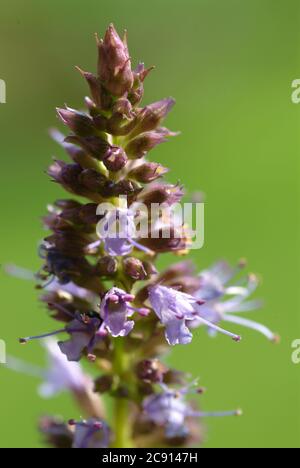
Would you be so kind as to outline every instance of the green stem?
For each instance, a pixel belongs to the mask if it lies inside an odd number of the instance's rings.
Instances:
[[[115,398],[114,413],[114,431],[115,439],[113,447],[117,448],[132,448],[130,421],[129,402],[127,398],[117,397]],[[126,373],[128,369],[128,357],[124,351],[124,338],[114,338],[114,372],[118,377],[120,382],[123,382]]]

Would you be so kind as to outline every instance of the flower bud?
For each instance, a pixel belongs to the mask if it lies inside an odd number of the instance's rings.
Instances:
[[[107,152],[103,158],[103,162],[107,169],[112,172],[117,172],[123,169],[127,163],[128,159],[126,154],[124,150],[120,147],[116,146],[111,146],[107,151]]]
[[[154,131],[150,132],[143,133],[132,140],[126,145],[125,150],[129,158],[134,159],[138,159],[143,157],[152,149],[159,144],[167,141],[167,134],[162,131]]]
[[[183,196],[184,192],[182,187],[178,185],[156,184],[151,185],[147,189],[146,187],[140,195],[138,200],[148,206],[151,206],[151,204],[166,204],[170,206],[174,204],[179,202]]]
[[[138,123],[134,130],[133,129],[132,135],[135,136],[141,133],[148,132],[155,129],[167,115],[175,104],[175,100],[171,98],[167,98],[149,105],[142,109],[141,110],[137,118]]]
[[[129,119],[123,115],[119,113],[114,113],[107,123],[107,131],[113,135],[118,136],[125,136],[129,134],[134,128],[136,124],[136,120],[135,118]]]
[[[133,71],[134,81],[133,85],[128,95],[128,98],[132,104],[133,105],[137,105],[141,100],[143,96],[144,92],[144,87],[143,82],[146,77],[149,73],[155,67],[151,67],[147,69],[146,70],[143,63],[140,63],[134,72]]]
[[[141,244],[157,253],[176,252],[186,251],[188,242],[183,232],[171,226],[171,227],[162,228],[157,230],[157,232],[153,232],[151,236],[140,241]]]
[[[93,121],[95,126],[97,130],[102,131],[106,131],[107,127],[107,118],[105,117],[101,114],[95,114],[93,117]]]
[[[132,257],[131,257],[124,260],[123,265],[125,274],[129,276],[132,279],[137,281],[141,280],[145,280],[147,277],[147,273],[144,266],[142,261],[136,258]]]
[[[118,268],[118,263],[116,259],[114,257],[106,256],[107,257],[102,257],[98,262],[96,266],[96,273],[100,276],[111,276],[115,274],[117,272]]]
[[[86,152],[98,160],[102,160],[109,146],[108,142],[102,139],[97,136],[89,136],[81,137],[73,135],[69,136],[65,139],[66,142],[78,145]]]
[[[162,383],[164,375],[168,372],[168,370],[165,365],[160,362],[156,359],[147,359],[138,363],[136,368],[136,372],[138,377],[145,382],[152,383]]]
[[[123,195],[132,196],[137,196],[140,192],[142,189],[135,184],[134,182],[124,179],[119,182],[115,184],[114,185],[112,189],[114,197],[115,196],[119,196]]]
[[[82,206],[79,211],[79,217],[84,224],[97,224],[101,218],[101,217],[96,214],[97,209],[98,205],[94,203],[89,203],[87,204]]]
[[[133,82],[133,75],[131,69],[131,64],[128,51],[126,36],[122,42],[113,25],[111,24],[108,28],[105,35],[104,40],[98,40],[99,60],[98,71],[100,79],[103,85],[109,92],[115,96],[122,96],[131,89]]]
[[[77,111],[67,107],[66,109],[57,108],[57,113],[60,118],[64,124],[68,126],[74,133],[80,136],[87,136],[92,134],[95,130],[92,119],[86,114],[82,112]]]
[[[97,378],[94,382],[94,392],[102,394],[108,392],[112,389],[113,383],[113,377],[114,376],[106,374],[108,375],[103,375]]]
[[[80,183],[90,190],[90,191],[97,192],[101,191],[101,190],[107,181],[107,178],[95,170],[93,169],[86,169],[81,172],[79,179]]]
[[[141,165],[132,170],[129,174],[129,177],[136,180],[141,183],[145,183],[146,184],[152,182],[161,177],[169,171],[169,170],[158,163],[150,162]]]

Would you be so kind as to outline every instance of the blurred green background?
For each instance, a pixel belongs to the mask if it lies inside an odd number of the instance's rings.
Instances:
[[[52,156],[63,154],[47,136],[47,128],[57,124],[54,108],[65,104],[79,108],[88,89],[73,65],[91,70],[95,69],[96,51],[93,35],[96,30],[101,34],[112,20],[119,30],[128,28],[130,52],[134,60],[156,65],[156,69],[147,80],[145,102],[172,95],[178,102],[166,124],[171,128],[182,131],[182,135],[152,152],[151,159],[172,167],[170,179],[175,182],[180,179],[191,192],[199,189],[207,193],[206,212],[205,248],[191,253],[200,269],[223,257],[235,263],[242,256],[249,260],[249,269],[261,275],[262,282],[258,295],[266,300],[264,309],[251,315],[282,335],[281,345],[275,347],[258,334],[243,329],[243,340],[240,346],[223,337],[211,341],[204,332],[198,333],[190,346],[176,348],[168,360],[201,379],[208,391],[201,401],[204,410],[243,408],[244,418],[208,420],[205,447],[281,447],[300,446],[300,367],[291,363],[291,341],[300,337],[299,308],[298,168],[300,107],[291,103],[291,81],[300,77],[299,48],[299,0],[153,0],[149,2],[134,0],[107,2],[99,0],[73,1],[3,0],[0,13],[0,77],[7,83],[7,104],[0,104],[1,202],[1,264],[12,262],[34,269],[38,269],[37,246],[43,235],[39,219],[47,203],[62,196],[60,189],[43,174]],[[0,447],[40,447],[42,443],[35,427],[38,416],[47,413],[62,414],[65,418],[80,417],[67,394],[48,401],[39,399],[36,393],[37,382],[0,367]],[[36,293],[30,283],[7,277],[1,272],[1,315],[0,338],[6,339],[8,353],[36,363],[43,364],[44,357],[38,342],[21,348],[16,340],[19,336],[47,331],[53,325],[36,299]]]

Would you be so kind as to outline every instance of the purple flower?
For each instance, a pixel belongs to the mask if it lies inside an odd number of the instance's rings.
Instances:
[[[194,321],[198,313],[199,305],[203,303],[192,296],[168,287],[158,285],[149,288],[149,298],[151,305],[162,324],[166,326],[165,335],[169,345],[184,344],[190,343],[192,339],[192,334],[189,329],[189,325]],[[208,325],[217,331],[227,335],[234,339],[236,341],[240,341],[240,337],[217,327],[213,324],[201,318],[202,323]]]
[[[117,209],[108,211],[103,220],[98,223],[97,232],[100,238],[103,239],[105,251],[111,256],[124,256],[129,255],[134,247],[147,253],[152,255],[154,253],[136,241],[137,235],[136,225],[134,220],[135,218],[133,211],[123,208],[119,208]]]
[[[135,297],[118,288],[114,287],[105,295],[101,303],[100,310],[100,314],[103,321],[101,326],[101,330],[106,329],[113,337],[126,336],[130,333],[134,326],[134,321],[128,320],[136,311],[142,315],[146,315],[149,311],[146,309],[140,309],[134,308],[131,304]]]
[[[203,318],[214,324],[218,324],[222,321],[228,322],[246,327],[258,331],[272,341],[277,341],[278,337],[265,326],[251,320],[234,315],[238,312],[246,312],[257,309],[262,303],[256,300],[247,300],[251,294],[255,291],[258,285],[258,280],[256,276],[252,274],[247,277],[243,278],[235,285],[231,285],[230,282],[234,276],[238,273],[243,265],[243,263],[234,268],[230,267],[226,262],[219,262],[210,269],[205,271],[200,274],[200,281],[201,285],[196,297],[206,302],[202,307],[198,307],[198,315],[190,325],[194,328],[202,324]],[[208,327],[210,334],[215,334],[214,328]]]
[[[163,384],[161,386],[163,390],[161,393],[151,395],[144,400],[143,405],[143,409],[147,419],[159,426],[165,428],[165,434],[167,438],[183,437],[188,435],[188,429],[186,423],[186,419],[192,417],[211,417],[240,415],[241,411],[234,411],[215,413],[216,412],[208,413],[195,411],[185,399],[186,394],[190,391],[190,387],[185,387],[179,390],[172,389]]]
[[[73,314],[63,306],[59,304],[56,304],[56,308],[67,316],[71,317],[72,319],[64,328],[47,333],[39,335],[20,338],[19,342],[24,345],[30,341],[43,339],[63,333],[69,333],[70,339],[66,341],[61,341],[57,343],[62,353],[67,356],[68,361],[79,361],[86,349],[88,357],[91,361],[95,360],[95,356],[93,353],[94,348],[99,341],[103,339],[103,335],[100,328],[101,322],[100,316],[95,312],[84,314]]]
[[[86,421],[85,420],[77,422],[73,420],[69,420],[69,425],[75,427],[74,437],[73,442],[72,448],[108,448],[110,441],[110,432],[109,428],[105,422],[92,418]]]
[[[100,318],[86,315],[83,318],[79,317],[74,319],[66,326],[65,331],[70,334],[70,339],[66,341],[61,341],[57,343],[62,353],[66,355],[69,361],[79,361],[82,356],[84,351],[87,350],[87,353],[90,360],[96,359],[93,353],[94,348],[99,341],[103,339],[103,335],[98,332],[100,325]]]

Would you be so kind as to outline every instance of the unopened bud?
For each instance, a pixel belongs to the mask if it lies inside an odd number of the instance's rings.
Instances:
[[[146,132],[139,135],[128,143],[125,149],[127,154],[129,158],[136,159],[144,157],[146,154],[148,152],[155,147],[160,144],[167,141],[167,137],[174,136],[178,133],[172,132],[165,128],[159,128],[158,130]]]
[[[124,150],[120,147],[116,146],[113,146],[108,149],[106,154],[103,158],[103,162],[107,169],[112,172],[117,172],[123,169],[127,163],[128,159],[126,154]]]
[[[179,202],[183,196],[184,192],[182,187],[178,185],[156,184],[143,190],[139,197],[139,201],[143,202],[146,206],[151,206],[151,204],[162,204],[164,203],[170,206]]]
[[[134,280],[145,280],[147,277],[147,273],[144,266],[142,261],[136,258],[132,257],[125,259],[123,263],[124,269],[125,274],[127,275]]]
[[[65,141],[69,143],[75,144],[79,146],[86,152],[98,160],[102,160],[103,156],[105,155],[107,150],[109,146],[108,142],[96,136],[91,136],[81,137],[74,135],[67,137]]]
[[[68,126],[74,133],[80,136],[86,136],[90,135],[95,131],[92,119],[86,114],[82,112],[79,112],[70,108],[62,109],[58,108],[57,111],[58,115],[64,124]]]
[[[137,117],[138,123],[136,127],[133,132],[134,137],[138,134],[151,131],[158,127],[161,122],[171,110],[175,103],[174,99],[170,98],[167,98],[149,105],[142,109]]]
[[[117,261],[114,257],[106,256],[107,257],[102,257],[98,262],[96,266],[96,273],[100,276],[110,276],[114,275],[117,271],[118,269],[118,265]]]
[[[131,69],[131,65],[127,45],[126,36],[122,42],[113,25],[111,24],[107,30],[103,41],[98,40],[99,59],[98,70],[100,79],[106,89],[115,96],[122,96],[131,89],[133,82],[133,75]]]
[[[144,86],[143,84],[144,80],[149,73],[154,68],[153,66],[147,69],[145,69],[144,64],[142,63],[141,62],[133,73],[134,79],[133,85],[128,95],[128,98],[132,104],[133,105],[137,105],[141,100],[143,96],[144,92]]]
[[[109,375],[103,375],[101,376],[95,380],[94,385],[94,392],[96,392],[102,394],[110,391],[112,387],[113,383],[113,376]]]
[[[136,180],[141,183],[149,183],[154,181],[161,177],[169,171],[169,170],[158,163],[151,162],[147,162],[147,163],[141,165],[132,170],[129,174],[129,177]]]
[[[79,179],[81,184],[85,186],[88,189],[93,192],[99,192],[104,185],[107,181],[106,177],[101,174],[95,170],[93,169],[86,169],[81,172]]]
[[[148,359],[140,362],[137,366],[136,371],[139,378],[145,382],[154,383],[158,383],[163,382],[163,376],[169,371],[161,362],[156,359],[152,360]]]

